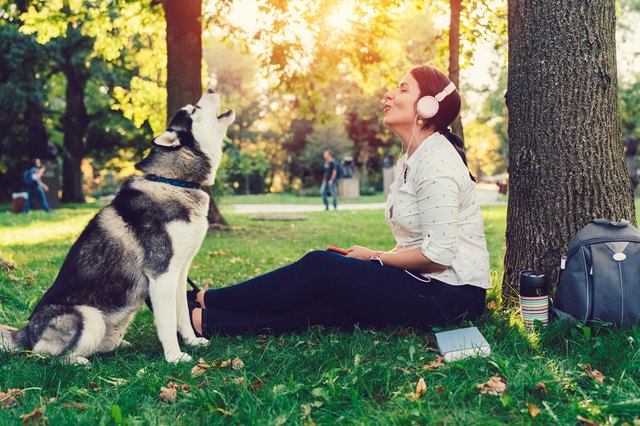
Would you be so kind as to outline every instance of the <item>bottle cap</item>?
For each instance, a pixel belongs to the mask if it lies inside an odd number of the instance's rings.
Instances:
[[[522,270],[519,275],[519,281],[520,287],[530,287],[538,288],[547,287],[547,283],[546,276],[542,272],[534,270]]]

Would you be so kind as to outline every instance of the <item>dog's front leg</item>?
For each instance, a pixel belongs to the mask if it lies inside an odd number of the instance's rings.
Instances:
[[[181,351],[178,342],[176,333],[177,327],[176,296],[176,288],[179,278],[179,274],[173,273],[167,273],[160,276],[156,279],[149,278],[149,293],[153,308],[154,317],[159,339],[163,347],[165,359],[169,362],[185,362],[192,361],[192,357]]]

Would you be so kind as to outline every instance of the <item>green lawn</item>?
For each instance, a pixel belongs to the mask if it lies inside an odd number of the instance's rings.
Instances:
[[[316,204],[321,205],[322,201],[319,192],[317,196],[299,196],[293,193],[270,193],[268,194],[234,195],[221,197],[215,200],[221,205],[238,204]],[[386,202],[386,196],[382,193],[378,193],[370,196],[362,196],[350,199],[344,199],[340,198],[337,203],[341,204],[370,203]]]
[[[219,423],[250,424],[468,424],[579,424],[578,416],[607,424],[639,424],[640,416],[640,328],[618,331],[608,327],[583,327],[557,322],[540,332],[528,333],[522,331],[516,311],[490,310],[477,324],[492,346],[493,353],[489,358],[467,360],[432,369],[423,369],[435,359],[433,333],[410,329],[362,330],[346,333],[316,328],[297,335],[215,337],[207,348],[187,349],[195,358],[202,357],[208,362],[242,359],[244,366],[236,369],[217,363],[196,378],[190,373],[195,364],[171,365],[164,362],[149,310],[143,308],[126,334],[133,347],[92,358],[92,369],[61,364],[57,360],[24,353],[0,354],[0,392],[22,389],[14,405],[6,395],[0,394],[0,424],[22,424],[20,416],[41,408],[51,424],[202,424]],[[199,282],[211,278],[215,286],[224,286],[291,262],[310,250],[333,245],[345,247],[354,243],[384,249],[394,244],[380,211],[339,211],[334,214],[306,213],[307,222],[263,222],[250,220],[248,215],[226,214],[233,230],[208,237],[195,261],[190,275]],[[39,211],[28,216],[0,213],[0,257],[17,265],[16,271],[0,271],[0,324],[25,325],[31,308],[54,278],[69,247],[96,210],[93,206],[59,209],[49,216]],[[498,284],[504,243],[506,206],[483,207],[494,278]],[[476,387],[498,374],[507,381],[506,395],[481,394]],[[170,382],[187,388],[178,391],[174,403],[161,402],[160,392]],[[426,385],[426,394],[415,397],[416,385],[422,377]],[[588,370],[601,372],[605,377],[600,383]],[[489,296],[495,300],[497,290]]]

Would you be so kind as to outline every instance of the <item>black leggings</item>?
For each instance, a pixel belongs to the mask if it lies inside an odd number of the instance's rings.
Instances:
[[[217,333],[231,334],[266,331],[280,332],[304,330],[310,326],[319,324],[340,327],[352,327],[355,323],[364,326],[412,326],[426,328],[461,322],[464,318],[472,320],[478,318],[484,311],[486,290],[472,285],[453,286],[434,280],[422,282],[398,268],[352,258],[328,251],[312,251],[294,263],[244,282],[224,288],[207,290],[204,297],[206,308],[203,312],[202,327],[205,338]]]

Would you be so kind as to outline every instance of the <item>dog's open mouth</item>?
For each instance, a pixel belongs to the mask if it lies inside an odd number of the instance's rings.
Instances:
[[[231,115],[233,111],[231,110],[227,110],[216,117],[219,119],[225,118]]]

